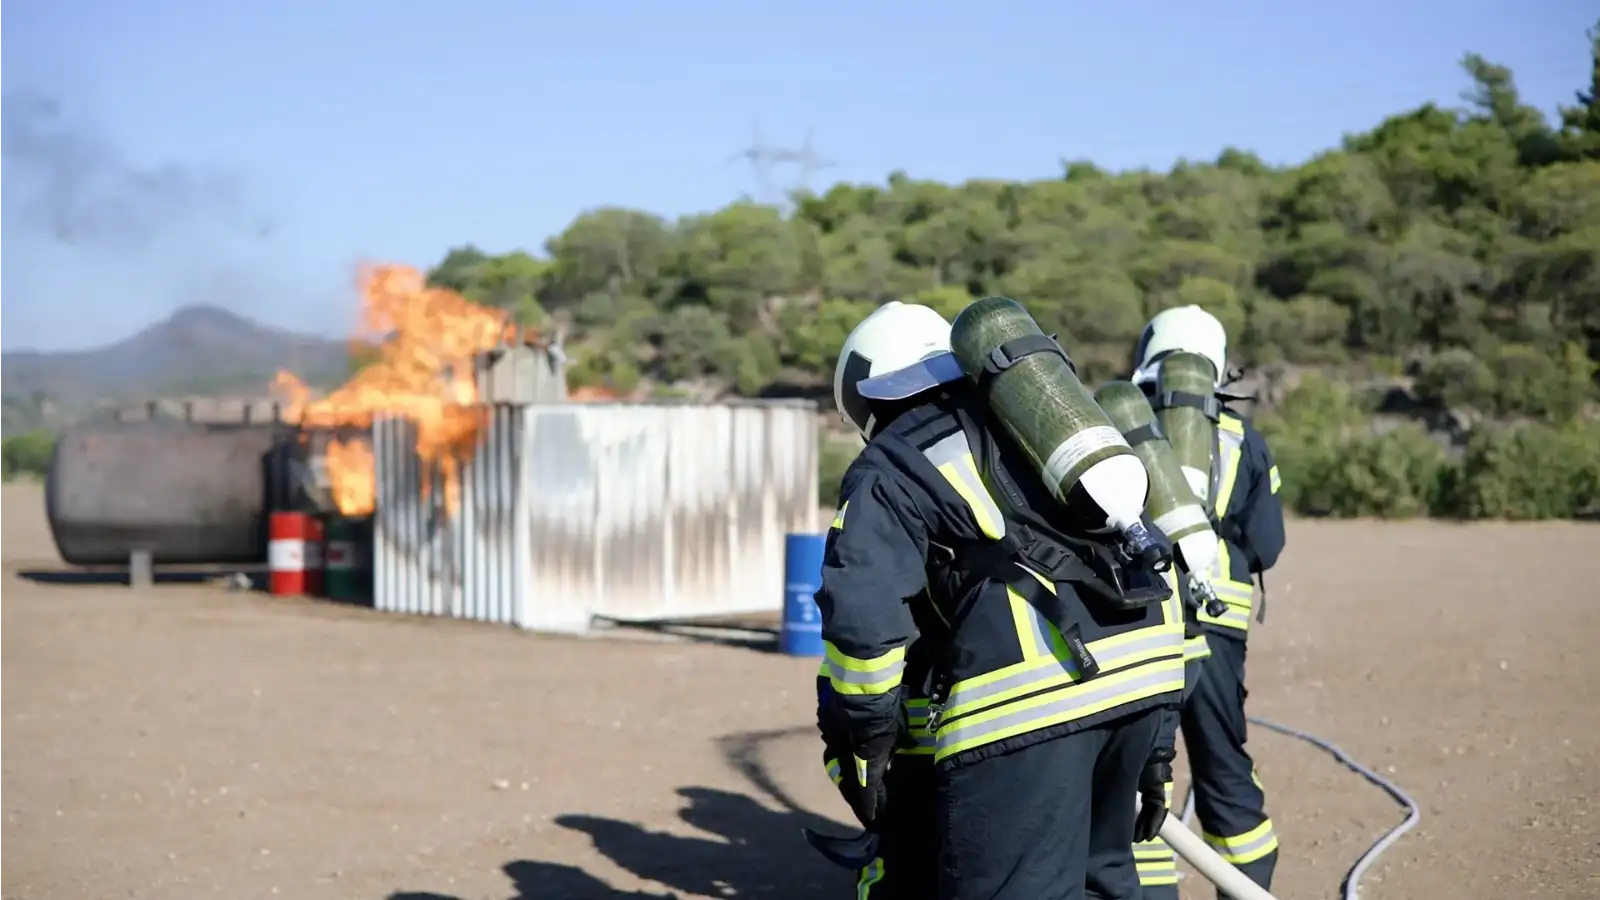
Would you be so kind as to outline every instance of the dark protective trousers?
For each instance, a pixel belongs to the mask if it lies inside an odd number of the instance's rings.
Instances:
[[[1142,890],[1142,900],[1178,900],[1178,876],[1176,855],[1161,837],[1156,837],[1150,841],[1135,844],[1133,848],[1137,871]],[[1190,659],[1185,666],[1185,684],[1183,699],[1186,704],[1198,683],[1205,659]],[[1165,786],[1167,805],[1170,811],[1173,806],[1173,782],[1168,782]]]
[[[1246,641],[1212,630],[1207,634],[1212,655],[1201,662],[1202,674],[1183,707],[1180,721],[1195,798],[1195,808],[1204,841],[1258,885],[1269,889],[1278,854],[1278,841],[1265,808],[1265,796],[1245,746],[1247,738],[1245,669]],[[1146,899],[1176,898],[1175,884],[1165,896],[1160,889],[1146,889]]]
[[[937,772],[935,821],[940,829],[937,900],[1131,900],[1140,896],[1132,845],[1138,777],[1155,743],[1161,710],[1149,710],[1004,754]]]
[[[885,780],[889,798],[884,820],[878,827],[880,836],[878,857],[857,873],[856,900],[928,900],[934,896],[937,877],[937,832],[935,814],[935,775],[932,755],[896,755]]]

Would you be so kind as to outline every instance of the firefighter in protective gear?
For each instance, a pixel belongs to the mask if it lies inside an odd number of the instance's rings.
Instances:
[[[1213,849],[1263,888],[1269,889],[1278,854],[1278,840],[1265,809],[1264,791],[1246,747],[1245,678],[1246,641],[1252,620],[1263,622],[1266,598],[1264,584],[1258,601],[1254,582],[1275,564],[1286,542],[1278,471],[1266,442],[1248,420],[1225,404],[1243,398],[1223,392],[1228,373],[1226,331],[1215,317],[1195,305],[1164,310],[1147,323],[1136,350],[1133,381],[1145,387],[1154,405],[1181,404],[1204,410],[1216,423],[1217,438],[1208,501],[1218,523],[1219,555],[1211,580],[1226,608],[1216,617],[1201,609],[1195,615],[1205,633],[1203,648],[1191,646],[1189,656],[1201,670],[1184,702],[1180,718],[1202,837]],[[1217,373],[1217,393],[1212,397],[1160,396],[1153,390],[1162,357],[1182,350],[1209,358]],[[1175,858],[1162,841],[1135,847],[1145,898],[1177,898]]]
[[[1136,823],[1133,798],[1170,764],[1173,747],[1157,743],[1163,721],[1180,701],[1184,669],[1181,599],[1165,590],[1144,606],[1123,609],[1117,602],[1131,595],[1140,572],[1122,565],[1112,545],[1056,529],[1051,497],[1024,455],[991,420],[986,399],[949,352],[950,325],[930,308],[893,302],[878,309],[851,333],[840,353],[834,382],[836,406],[867,443],[844,476],[838,510],[828,534],[819,601],[827,677],[819,680],[819,720],[839,766],[839,789],[866,829],[891,832],[905,817],[931,824],[937,855],[935,897],[941,900],[1047,900],[1078,896],[1137,897],[1139,889],[1131,846],[1137,828],[1160,827],[1155,812]],[[914,771],[904,748],[925,741],[932,774],[932,809],[900,806],[920,802],[897,776]],[[880,858],[862,875],[860,897],[899,875],[894,858]],[[913,716],[926,697],[926,717]]]

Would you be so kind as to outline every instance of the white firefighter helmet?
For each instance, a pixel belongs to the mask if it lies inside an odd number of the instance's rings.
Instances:
[[[938,312],[927,306],[893,301],[879,307],[854,328],[842,345],[836,365],[833,388],[837,408],[844,420],[869,441],[876,427],[870,401],[900,400],[963,377],[963,372],[951,351],[951,325]]]
[[[1208,359],[1214,367],[1219,385],[1227,373],[1227,336],[1224,328],[1216,317],[1199,306],[1189,305],[1166,309],[1152,317],[1142,332],[1134,356],[1135,372],[1132,380],[1138,383],[1154,380],[1160,358],[1171,353],[1182,351],[1196,353]]]

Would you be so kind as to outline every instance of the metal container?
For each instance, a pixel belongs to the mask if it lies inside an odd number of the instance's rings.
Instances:
[[[347,518],[339,516],[328,516],[325,525],[324,579],[325,595],[331,599],[371,606],[372,596],[373,572],[372,559],[373,523],[372,517]]]
[[[380,610],[505,622],[536,630],[583,631],[594,617],[641,621],[779,611],[781,604],[785,534],[814,530],[817,516],[817,413],[813,403],[764,401],[705,406],[685,404],[563,404],[491,407],[483,439],[462,466],[459,509],[444,509],[439,479],[416,459],[414,427],[400,418],[380,417],[374,427],[378,496],[374,521],[375,603]]]
[[[292,430],[278,425],[222,425],[191,423],[124,423],[84,424],[67,429],[58,438],[46,484],[46,511],[61,559],[72,565],[117,565],[126,563],[131,550],[149,550],[155,563],[260,563],[266,560],[266,512],[289,505],[294,494],[292,464],[297,449]]]

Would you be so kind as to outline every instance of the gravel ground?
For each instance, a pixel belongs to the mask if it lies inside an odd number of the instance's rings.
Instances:
[[[29,573],[60,571],[42,519],[38,487],[6,486],[3,505],[4,897],[28,900],[88,898],[418,900],[848,896],[849,879],[814,856],[797,835],[804,823],[838,827],[849,815],[821,774],[812,726],[811,661],[706,641],[548,638],[464,623],[406,618],[190,584],[138,592],[112,585],[44,583]],[[1269,620],[1251,642],[1251,713],[1315,731],[1393,777],[1424,804],[1424,823],[1384,856],[1362,885],[1369,900],[1600,896],[1600,720],[1591,699],[1600,689],[1599,526],[1473,525],[1295,522],[1283,564],[1272,576]],[[1332,897],[1347,865],[1400,814],[1386,797],[1315,749],[1256,728],[1250,739],[1285,848],[1275,892],[1281,899]],[[1185,896],[1210,896],[1189,878]]]

